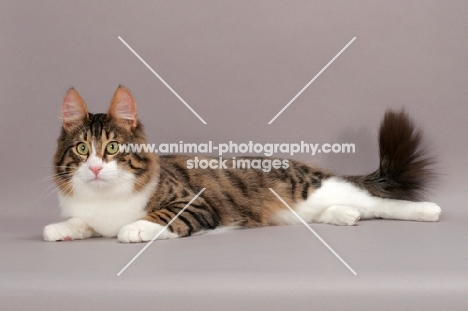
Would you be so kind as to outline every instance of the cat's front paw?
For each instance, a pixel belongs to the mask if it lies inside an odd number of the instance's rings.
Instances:
[[[90,237],[93,235],[93,231],[83,220],[75,218],[71,218],[66,221],[59,223],[47,225],[44,229],[43,233],[43,237],[45,241],[65,241],[79,239],[85,239]]]
[[[45,227],[43,231],[43,235],[44,241],[56,241],[67,240],[71,240],[71,238],[68,233],[68,230],[64,228],[61,224],[50,224]]]
[[[145,220],[139,220],[121,228],[119,232],[117,237],[120,242],[126,243],[130,243],[147,242],[152,240],[155,236],[159,234],[158,239],[165,239],[178,237],[177,234],[171,232],[167,229],[161,232],[164,228],[164,227],[156,223]]]

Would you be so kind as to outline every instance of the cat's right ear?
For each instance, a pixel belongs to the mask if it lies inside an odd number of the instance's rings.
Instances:
[[[64,98],[62,105],[61,115],[63,123],[63,127],[66,131],[74,128],[82,123],[88,116],[88,111],[86,106],[83,100],[79,94],[74,88],[69,89]]]

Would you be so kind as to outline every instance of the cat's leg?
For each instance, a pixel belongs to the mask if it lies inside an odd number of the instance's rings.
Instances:
[[[86,239],[98,235],[86,222],[78,218],[70,218],[63,222],[47,225],[44,229],[43,233],[43,237],[45,241],[60,241],[67,240]]]
[[[362,213],[363,218],[379,218],[400,220],[421,221],[433,222],[438,221],[441,213],[441,209],[437,204],[430,202],[414,202],[402,200],[397,200],[378,198],[374,198],[374,203],[372,207],[364,209]]]
[[[362,219],[369,219],[378,218],[415,221],[438,221],[441,213],[441,209],[437,204],[430,202],[415,202],[403,200],[388,199],[373,196],[351,184],[340,182],[335,182],[330,184],[328,189],[323,189],[329,192],[332,190],[337,194],[327,193],[333,200],[358,209]]]
[[[131,242],[146,242],[151,240],[157,235],[157,239],[165,239],[183,237],[201,233],[207,230],[215,229],[220,223],[219,217],[213,209],[200,198],[199,198],[180,215],[165,229],[164,228],[177,214],[180,210],[184,208],[187,203],[179,202],[160,210],[155,211],[149,214],[143,219],[136,221],[121,228],[117,237],[120,242],[128,243]]]
[[[388,199],[372,196],[366,191],[357,187],[351,183],[337,178],[331,178],[324,181],[321,187],[310,194],[308,198],[295,207],[296,212],[307,221],[328,223],[333,224],[356,224],[352,221],[353,211],[357,210],[361,219],[371,219],[378,218],[419,221],[438,221],[442,209],[436,204],[428,202],[413,202],[401,200]]]

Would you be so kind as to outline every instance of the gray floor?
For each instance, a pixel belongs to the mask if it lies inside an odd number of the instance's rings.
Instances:
[[[311,226],[357,273],[356,277],[302,225],[231,231],[226,233],[155,242],[118,278],[117,273],[143,248],[144,244],[120,244],[114,239],[95,239],[80,241],[50,243],[41,241],[42,226],[54,219],[33,219],[26,216],[1,219],[1,234],[2,264],[0,268],[0,299],[3,310],[35,309],[48,310],[104,310],[129,309],[174,310],[178,309],[205,310],[302,310],[306,309],[327,310],[466,310],[468,306],[468,254],[466,241],[468,213],[460,213],[461,207],[455,202],[443,202],[446,206],[442,220],[437,223],[423,223],[383,220],[363,221],[356,227],[340,227],[318,224]]]

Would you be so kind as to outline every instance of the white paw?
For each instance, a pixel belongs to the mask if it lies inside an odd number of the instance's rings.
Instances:
[[[333,205],[324,210],[320,218],[320,222],[336,225],[345,225],[349,226],[356,225],[360,218],[360,212],[355,208],[343,205]]]
[[[156,223],[145,220],[139,220],[121,228],[119,232],[117,237],[120,242],[129,243],[145,242],[150,241],[159,233],[160,233],[157,239],[165,239],[178,237],[177,234],[170,232],[168,228],[161,232],[164,227]]]
[[[357,223],[360,219],[360,214],[358,210],[353,208],[346,208],[348,209],[344,210],[339,214],[335,217],[335,225],[345,225],[349,226],[356,225]]]
[[[441,209],[437,204],[430,202],[421,202],[420,205],[420,209],[417,213],[417,220],[422,221],[427,221],[434,222],[438,221],[441,214]]]
[[[70,218],[69,220],[59,223],[47,225],[44,229],[43,233],[43,237],[45,241],[63,241],[79,239],[85,239],[90,237],[93,235],[93,231],[83,220],[76,218]]]

